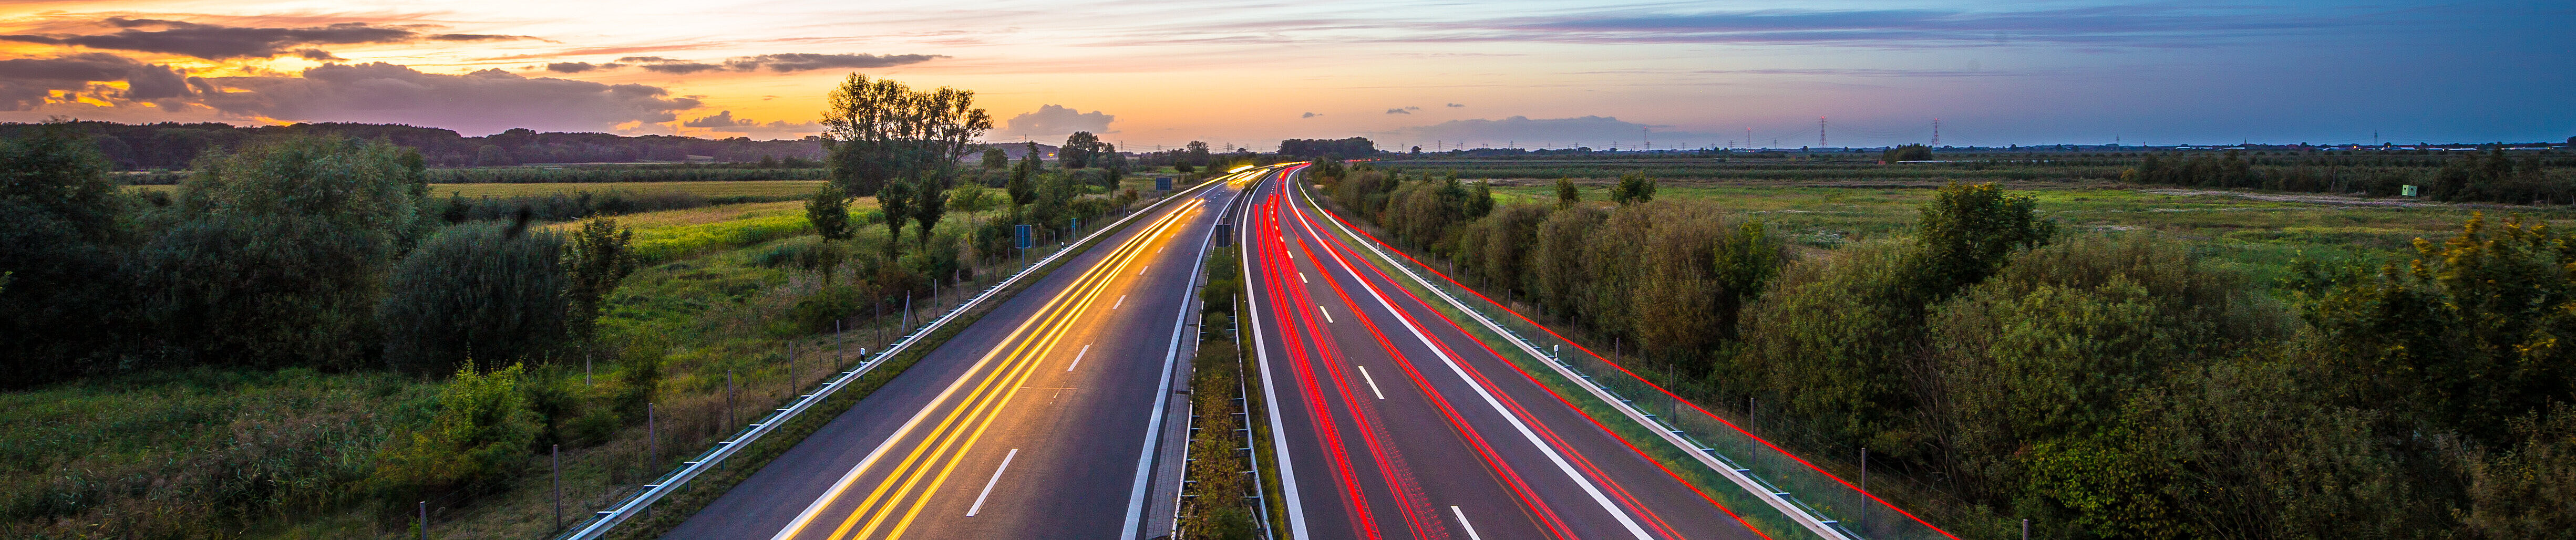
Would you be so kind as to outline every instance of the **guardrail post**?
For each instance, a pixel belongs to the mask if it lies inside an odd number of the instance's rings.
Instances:
[[[419,528],[420,536],[421,540],[429,540],[429,535],[427,527],[428,523],[428,517],[425,500],[418,503]],[[2025,531],[2026,529],[2026,519],[2025,521]]]
[[[550,465],[552,472],[554,508],[555,517],[554,522],[554,530],[560,531],[563,527],[562,492],[560,464],[560,444],[550,445]]]

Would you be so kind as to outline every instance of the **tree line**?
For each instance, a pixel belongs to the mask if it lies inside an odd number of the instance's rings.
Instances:
[[[1969,503],[1959,508],[1915,508],[1962,535],[2008,536],[2010,518],[2031,518],[2034,536],[2069,538],[2529,538],[2562,534],[2576,524],[2576,489],[2575,351],[2558,344],[2576,328],[2576,251],[2565,234],[2535,224],[2474,218],[2447,242],[2421,242],[2409,261],[2303,261],[2279,293],[2252,282],[2238,269],[2205,261],[2182,242],[2149,235],[2070,234],[2057,230],[2031,199],[1987,185],[1949,185],[1922,208],[1914,235],[1814,253],[1789,248],[1776,232],[1703,201],[1654,201],[1644,178],[1611,189],[1623,203],[1585,203],[1582,189],[1562,182],[1556,204],[1478,202],[1453,179],[1361,169],[1319,175],[1336,205],[1385,231],[1390,240],[1454,264],[1462,280],[1554,319],[1687,396],[1724,411],[1760,402],[1763,434],[1810,453],[1841,456],[1866,446],[1878,467],[1922,479]]]
[[[2437,201],[2524,204],[2576,204],[2576,170],[2538,155],[2508,156],[2501,148],[2482,153],[2469,153],[2456,157],[2386,157],[2375,159],[2340,159],[2304,158],[2285,164],[2263,165],[2233,149],[2219,155],[2201,154],[2188,157],[2148,154],[2134,167],[2122,171],[2122,181],[2176,186],[2337,193],[2364,193],[2381,196],[2403,195],[2405,185],[2418,186],[2418,196]]]
[[[754,141],[743,137],[715,139],[659,135],[625,136],[601,133],[543,133],[521,128],[481,137],[465,137],[451,130],[394,124],[320,123],[241,127],[219,123],[182,123],[124,124],[100,121],[75,121],[50,124],[0,123],[0,138],[21,138],[48,130],[68,130],[85,135],[114,170],[184,170],[207,152],[241,148],[262,139],[291,135],[346,138],[385,142],[420,153],[425,164],[434,167],[500,166],[533,163],[583,163],[653,161],[686,161],[692,156],[704,156],[721,162],[746,163],[820,159],[825,152],[815,140]]]
[[[525,207],[509,219],[479,222],[427,195],[423,160],[416,152],[383,143],[298,135],[264,140],[199,158],[196,173],[168,196],[133,196],[108,179],[108,161],[78,131],[64,126],[0,143],[0,236],[0,267],[11,270],[13,283],[0,297],[1,353],[13,364],[0,383],[16,387],[150,366],[312,367],[328,370],[389,369],[444,374],[471,360],[489,365],[563,358],[585,341],[599,298],[632,263],[621,255],[627,238],[609,221],[592,222],[571,236],[538,231]]]

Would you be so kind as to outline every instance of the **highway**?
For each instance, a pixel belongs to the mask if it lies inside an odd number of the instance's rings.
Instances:
[[[1143,538],[1169,529],[1171,504],[1178,487],[1179,418],[1185,418],[1186,396],[1175,396],[1173,384],[1186,384],[1185,364],[1198,308],[1190,291],[1219,213],[1235,200],[1242,182],[1218,182],[1145,214],[1011,298],[665,535],[672,539]],[[1233,176],[1246,179],[1276,170],[1264,167]]]
[[[1523,371],[1365,261],[1364,251],[1340,239],[1329,214],[1314,206],[1290,168],[1291,181],[1263,183],[1250,194],[1251,213],[1239,233],[1247,258],[1245,279],[1260,385],[1273,435],[1266,443],[1280,456],[1289,527],[1287,539],[1449,538],[1458,539],[1762,539],[1727,508],[1639,450],[1662,440],[1625,440],[1575,408],[1579,396],[1556,394],[1534,378],[1558,375]]]

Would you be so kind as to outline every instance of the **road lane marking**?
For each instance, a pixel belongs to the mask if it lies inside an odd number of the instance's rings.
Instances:
[[[1332,323],[1336,322],[1330,315],[1328,310],[1324,306],[1320,304],[1316,306],[1328,323]]]
[[[1459,507],[1455,505],[1449,506],[1461,525],[1471,540],[1480,540],[1480,536],[1475,531],[1472,525]]]
[[[955,432],[933,453],[945,455],[947,462],[929,480],[918,496],[909,496],[915,482],[922,478],[931,463],[925,462],[896,494],[897,498],[878,510],[876,515],[859,533],[859,537],[865,537],[885,519],[897,504],[909,504],[908,508],[885,535],[890,539],[900,538],[927,506],[927,501],[944,483],[961,463],[963,454],[973,447],[1000,416],[1000,411],[1020,389],[1016,385],[1024,383],[1031,375],[1036,362],[1023,362],[1013,387],[990,406],[953,454],[947,452],[949,443],[954,441]],[[1035,345],[1036,355],[1052,350],[1072,328],[1079,317],[1112,284],[1111,280],[1103,279],[1093,285],[1077,308],[1062,313],[1062,321],[1041,338],[1042,343]],[[1142,257],[1142,244],[1115,265],[1115,273]],[[1175,218],[1148,232],[1147,237],[1160,236],[1159,231],[1168,230],[1180,221]],[[1184,211],[1175,211],[1174,218]]]
[[[1122,306],[1123,306],[1123,300],[1128,295],[1121,295],[1114,303],[1111,309],[1115,310]]]
[[[1556,449],[1534,433],[1522,419],[1503,405],[1492,392],[1467,373],[1463,367],[1420,327],[1370,282],[1346,259],[1327,245],[1327,253],[1339,267],[1358,281],[1369,295],[1384,307],[1398,314],[1398,319],[1407,331],[1431,349],[1433,354],[1480,397],[1493,410],[1499,414],[1528,442],[1534,446],[1561,472],[1577,483],[1582,490],[1634,537],[1643,540],[1653,538],[1628,513],[1607,497],[1591,479],[1575,469]],[[1293,198],[1290,203],[1299,224],[1310,234],[1320,236],[1324,233],[1315,230],[1302,208],[1296,206]]]
[[[1356,366],[1371,389],[1373,394],[1380,400],[1385,399],[1381,390],[1367,370],[1364,365],[1358,365]]]
[[[1150,264],[1139,270],[1137,275],[1140,276],[1145,275],[1146,271],[1150,270]]]
[[[1300,279],[1301,283],[1310,283],[1305,275],[1302,271],[1298,271],[1297,274]]]
[[[1077,355],[1064,371],[1068,372],[1072,371],[1080,362],[1091,346],[1090,344],[1086,344],[1077,354]]]
[[[1013,448],[1006,454],[1006,458],[997,468],[995,472],[964,517],[973,517],[977,514],[1001,476],[1016,456],[1017,449]],[[1457,507],[1453,506],[1453,510]]]
[[[998,379],[1010,378],[1005,373],[1027,369],[1026,353],[1052,330],[1061,333],[1060,324],[1066,314],[1080,311],[1106,287],[1107,279],[1135,257],[1143,242],[1133,238],[1122,243],[1104,260],[1087,269],[1066,289],[1060,292],[969,369],[968,373],[979,371],[999,357],[1005,365],[1015,363],[1022,367],[997,368],[976,385],[973,394],[986,394]],[[798,535],[826,505],[837,499],[865,472],[959,389],[965,386],[973,377],[962,377],[921,410],[894,435],[883,442],[857,465],[851,468],[830,492],[816,501],[776,537],[782,539]],[[987,397],[971,396],[957,405],[939,425],[890,475],[830,537],[839,538],[889,489],[895,476],[901,476],[942,432],[949,430],[966,410],[976,410],[980,415]],[[1168,227],[1180,214],[1175,212],[1158,219],[1151,227]],[[1008,344],[1013,341],[1020,341],[1016,349]]]

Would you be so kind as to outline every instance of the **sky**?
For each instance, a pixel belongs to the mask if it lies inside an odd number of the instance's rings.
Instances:
[[[1872,146],[1934,142],[1944,145],[2306,143],[2560,141],[2576,133],[2576,3],[2151,2],[1488,2],[928,1],[804,2],[552,1],[329,2],[241,0],[0,1],[0,121],[87,120],[256,124],[339,121],[416,124],[478,136],[511,128],[768,139],[813,135],[829,89],[853,71],[925,88],[966,88],[997,121],[987,140],[1059,142],[1072,131],[1090,131],[1130,152],[1198,142],[1269,149],[1285,138],[1371,137],[1382,148],[1478,146],[1633,148]]]

